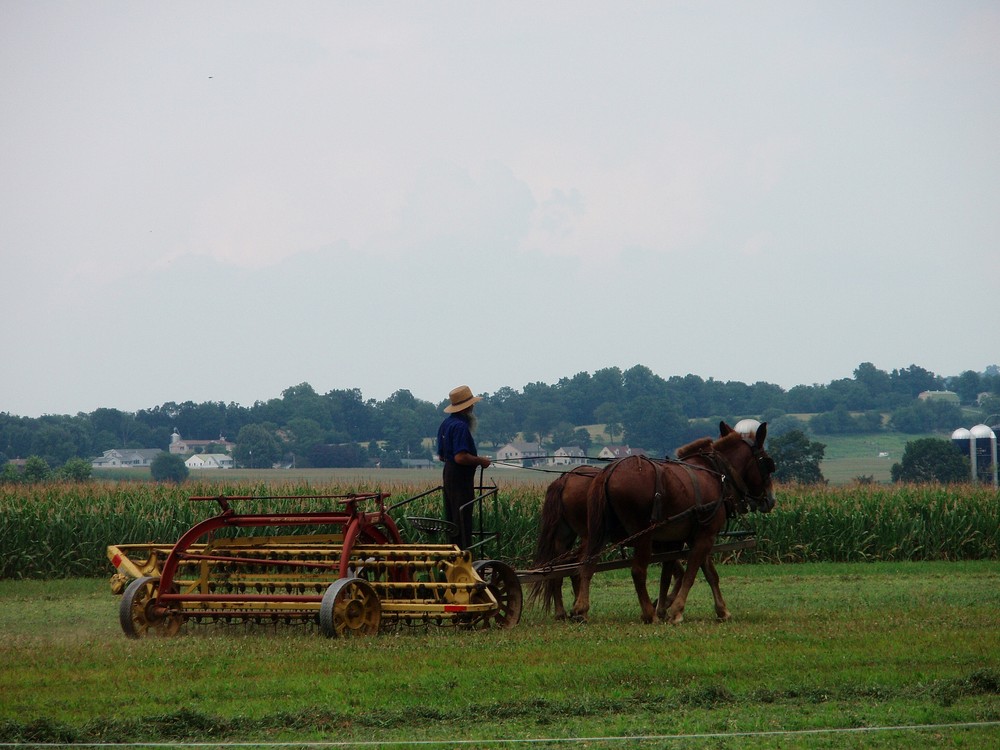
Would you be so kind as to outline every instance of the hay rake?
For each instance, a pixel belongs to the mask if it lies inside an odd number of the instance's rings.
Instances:
[[[217,502],[221,512],[192,526],[173,544],[125,544],[108,546],[107,556],[117,571],[112,578],[112,591],[122,596],[118,614],[126,636],[175,635],[185,622],[318,623],[323,634],[332,637],[371,635],[392,624],[509,628],[520,620],[523,593],[516,572],[496,559],[473,562],[471,553],[449,544],[405,544],[386,506],[387,493],[298,497],[215,496],[190,498],[192,502]],[[315,502],[340,505],[336,510],[272,513],[238,513],[230,504],[248,500]],[[293,527],[301,533],[273,533]]]

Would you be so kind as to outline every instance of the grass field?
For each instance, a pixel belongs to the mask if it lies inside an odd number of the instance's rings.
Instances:
[[[841,485],[853,483],[859,477],[872,477],[877,483],[891,483],[891,466],[901,461],[907,443],[926,437],[946,439],[948,435],[909,435],[893,432],[888,432],[877,435],[814,436],[809,439],[826,445],[824,459],[820,465],[822,473],[831,485]],[[881,452],[889,455],[880,458]]]
[[[1000,563],[964,562],[723,566],[722,585],[735,619],[722,625],[713,619],[710,592],[702,581],[694,588],[682,626],[641,625],[630,579],[624,571],[597,576],[590,624],[552,623],[540,610],[528,608],[520,625],[508,631],[404,630],[362,640],[327,640],[312,628],[189,626],[173,639],[126,640],[118,627],[117,603],[104,580],[0,581],[0,743],[127,743],[330,742],[391,747],[519,747],[656,748],[995,748],[1000,742]]]

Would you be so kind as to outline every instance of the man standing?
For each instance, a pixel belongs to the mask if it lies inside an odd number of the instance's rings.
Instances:
[[[475,404],[482,399],[473,395],[469,386],[465,385],[453,389],[449,394],[449,404],[443,411],[449,415],[439,426],[437,441],[437,456],[444,463],[443,474],[443,490],[446,518],[458,529],[450,541],[465,550],[472,544],[472,502],[475,496],[475,472],[477,467],[487,468],[491,463],[487,457],[478,457],[473,435],[476,425],[476,418],[473,413]]]

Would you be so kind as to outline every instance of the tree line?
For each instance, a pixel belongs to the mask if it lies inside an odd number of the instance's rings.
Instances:
[[[798,430],[806,434],[872,433],[888,429],[914,434],[955,429],[969,421],[958,404],[917,398],[923,391],[953,390],[965,406],[978,405],[985,419],[1000,412],[1000,369],[993,364],[982,373],[968,371],[944,378],[916,365],[887,372],[862,362],[850,378],[784,389],[771,383],[707,380],[693,374],[663,378],[641,364],[625,370],[613,367],[563,378],[553,384],[529,383],[520,390],[506,387],[485,396],[477,411],[479,422],[477,441],[488,450],[520,438],[553,449],[574,445],[590,450],[594,438],[584,425],[603,424],[605,442],[629,444],[657,455],[669,455],[680,445],[715,432],[720,418],[731,423],[748,416],[769,421],[771,437]],[[286,388],[280,396],[248,406],[219,402],[170,402],[131,413],[107,406],[88,413],[30,418],[0,412],[0,460],[39,456],[50,466],[61,466],[71,459],[88,459],[112,448],[167,448],[175,429],[185,439],[212,440],[224,438],[235,443],[234,457],[240,465],[265,467],[282,461],[305,467],[359,466],[379,462],[384,466],[400,465],[404,459],[431,458],[426,439],[435,434],[446,402],[432,403],[417,398],[403,388],[382,401],[364,399],[360,389],[333,390],[320,395],[308,382]],[[796,414],[814,414],[807,424]]]

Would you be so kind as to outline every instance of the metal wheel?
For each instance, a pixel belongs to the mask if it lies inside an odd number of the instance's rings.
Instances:
[[[479,576],[484,580],[499,604],[498,611],[482,620],[485,626],[495,626],[501,628],[511,628],[519,622],[522,610],[523,596],[520,582],[514,570],[508,565],[502,562],[494,560],[482,560],[474,563],[473,567]]]
[[[156,611],[156,595],[160,578],[145,576],[133,580],[124,591],[119,609],[120,624],[127,637],[138,638],[149,635],[172,636],[178,632],[183,622],[183,617],[179,611],[169,610],[166,614]]]
[[[377,593],[370,583],[360,578],[345,577],[337,580],[329,586],[321,601],[319,616],[322,632],[329,637],[343,637],[373,635],[378,632],[381,616],[381,606]]]

